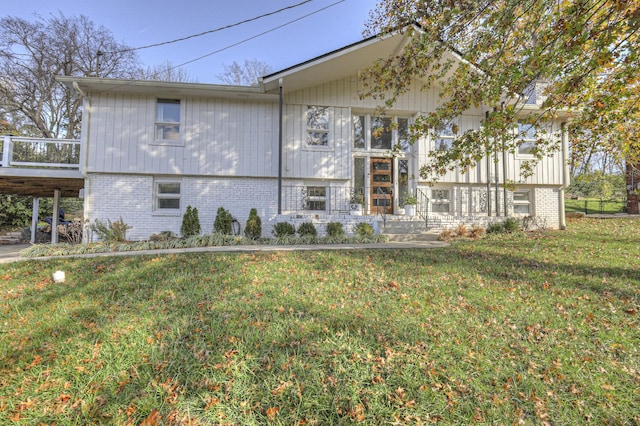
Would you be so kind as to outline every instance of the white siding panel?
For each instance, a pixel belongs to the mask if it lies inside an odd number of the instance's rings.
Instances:
[[[277,176],[278,110],[276,103],[197,98],[183,99],[184,117],[183,130],[184,146],[159,145],[151,143],[154,139],[155,97],[143,95],[128,95],[103,93],[94,95],[92,99],[92,116],[88,170],[115,173],[244,176]]]

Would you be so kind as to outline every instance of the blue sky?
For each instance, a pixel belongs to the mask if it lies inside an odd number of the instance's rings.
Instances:
[[[271,65],[274,71],[288,67],[360,40],[370,11],[375,8],[376,0],[313,0],[298,7],[236,27],[180,42],[138,51],[138,55],[145,66],[171,61],[175,66],[211,53],[212,55],[184,66],[190,77],[202,83],[219,83],[218,75],[223,72],[223,64],[231,64],[234,60],[242,64],[245,59],[257,59]],[[134,47],[163,42],[219,28],[298,4],[303,0],[124,0],[11,0],[1,8],[4,17],[8,15],[35,21],[36,14],[45,17],[61,12],[66,16],[86,15],[97,25],[103,25],[111,31],[117,40]],[[235,46],[230,46],[298,19],[300,20]],[[303,16],[327,8],[307,17]]]

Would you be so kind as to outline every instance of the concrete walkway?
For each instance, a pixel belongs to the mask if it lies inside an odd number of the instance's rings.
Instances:
[[[310,251],[333,250],[355,250],[378,249],[425,249],[449,246],[446,242],[434,240],[432,241],[391,241],[383,243],[363,244],[329,244],[307,245],[251,245],[223,246],[192,248],[151,250],[145,251],[132,251],[70,255],[51,257],[45,257],[27,258],[20,256],[20,252],[31,245],[26,244],[14,245],[0,245],[0,264],[28,260],[46,260],[60,257],[71,258],[85,258],[111,256],[122,256],[168,254],[223,252],[262,252],[285,251]]]

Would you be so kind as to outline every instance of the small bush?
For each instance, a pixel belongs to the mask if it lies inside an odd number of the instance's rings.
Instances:
[[[455,232],[458,237],[465,237],[467,234],[467,228],[465,224],[464,223],[460,223],[457,227]]]
[[[496,222],[494,223],[490,223],[485,231],[489,234],[496,233],[502,233],[504,232],[504,228],[501,222]]]
[[[233,217],[230,212],[223,207],[219,207],[217,211],[216,217],[214,223],[214,231],[219,234],[230,235],[232,234],[232,225]]]
[[[158,234],[152,234],[149,239],[149,240],[154,242],[167,241],[177,238],[177,236],[171,231],[163,231]]]
[[[469,238],[475,239],[479,239],[483,237],[485,233],[485,229],[477,225],[473,225],[471,230],[468,233]]]
[[[342,223],[338,222],[331,222],[329,223],[328,223],[326,228],[327,234],[328,236],[333,237],[339,237],[344,235],[344,229]]]
[[[192,236],[199,235],[201,231],[201,227],[197,208],[192,208],[189,204],[183,217],[181,228],[181,234],[185,239]]]
[[[314,237],[317,236],[317,231],[313,223],[309,222],[305,222],[301,224],[300,224],[297,231],[298,235],[302,237],[303,236],[310,236]]]
[[[516,232],[521,229],[520,228],[520,222],[518,219],[514,218],[507,218],[503,223],[503,227],[506,233],[511,233]]]
[[[261,217],[260,219],[255,208],[252,208],[250,211],[249,216],[247,220],[244,233],[247,238],[254,240],[256,240],[261,237],[262,233]]]
[[[273,233],[276,238],[280,238],[290,236],[295,236],[295,227],[291,224],[287,222],[279,222],[274,225],[273,229]]]
[[[132,228],[124,222],[121,216],[119,221],[111,222],[108,218],[106,224],[98,219],[96,219],[94,223],[90,225],[90,229],[97,234],[101,241],[108,242],[126,242],[126,231]]]
[[[365,237],[368,236],[372,236],[374,235],[374,231],[373,226],[369,224],[364,222],[360,222],[355,227],[355,233],[357,236],[361,236]]]
[[[454,239],[456,235],[454,231],[451,229],[445,229],[439,234],[438,239],[440,241],[450,241]]]

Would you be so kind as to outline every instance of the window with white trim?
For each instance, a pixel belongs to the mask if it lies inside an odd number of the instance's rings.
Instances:
[[[154,210],[161,212],[176,212],[180,210],[181,198],[181,181],[160,180],[155,182],[154,195]]]
[[[181,141],[181,101],[178,99],[157,99],[156,104],[155,138],[155,141],[164,142],[170,142],[175,143]]]
[[[366,126],[365,121],[366,117],[363,115],[352,115],[353,129],[353,149],[366,149]]]
[[[518,134],[518,137],[520,140],[518,144],[518,154],[523,155],[532,155],[535,148],[537,144],[537,139],[536,135],[537,131],[536,127],[532,124],[523,123],[519,121],[517,130]]]
[[[370,119],[371,123],[370,127],[371,143],[371,149],[379,149],[390,150],[392,147],[392,141],[393,137],[392,133],[393,119],[389,117],[372,116]]]
[[[450,190],[446,189],[431,189],[431,211],[437,213],[450,213]]]
[[[516,190],[513,194],[513,204],[514,214],[529,215],[531,214],[531,198],[530,200],[531,190]]]
[[[327,188],[323,186],[306,186],[306,193],[304,201],[304,206],[305,210],[323,211],[326,210],[327,200]]]
[[[306,118],[307,126],[307,147],[329,147],[329,132],[330,126],[329,111],[329,107],[313,106],[308,106]]]
[[[447,125],[440,129],[436,129],[434,140],[435,150],[440,151],[445,151],[450,150],[452,146],[458,132],[458,127],[455,123],[450,125]]]

